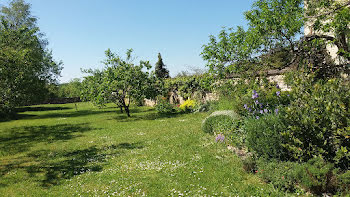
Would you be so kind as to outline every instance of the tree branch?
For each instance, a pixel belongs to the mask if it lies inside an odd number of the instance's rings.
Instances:
[[[350,1],[348,1],[348,2],[341,6],[336,8],[335,9],[328,12],[324,13],[314,16],[305,16],[305,18],[316,18],[326,15],[332,14],[337,11],[345,7],[350,6]]]

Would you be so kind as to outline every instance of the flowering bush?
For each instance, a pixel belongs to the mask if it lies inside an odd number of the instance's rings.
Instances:
[[[196,105],[196,101],[194,100],[189,99],[187,100],[182,104],[181,104],[179,108],[181,108],[179,109],[185,112],[191,112],[193,109],[194,111],[194,109]]]
[[[253,117],[257,119],[258,119],[265,115],[270,114],[278,114],[279,110],[284,106],[289,104],[290,102],[290,97],[289,92],[282,92],[277,84],[276,86],[269,89],[267,90],[265,89],[261,89],[258,91],[262,93],[258,93],[256,90],[252,90],[251,97],[249,98],[245,97],[245,103],[241,106],[245,109],[241,113],[248,117]]]
[[[253,151],[259,155],[268,158],[274,158],[283,159],[287,158],[285,150],[283,146],[282,147],[283,139],[281,133],[287,129],[286,125],[282,122],[279,115],[271,114],[265,114],[260,118],[254,118],[256,117],[247,118],[244,123],[244,128],[246,135],[246,145],[248,146],[249,150]]]

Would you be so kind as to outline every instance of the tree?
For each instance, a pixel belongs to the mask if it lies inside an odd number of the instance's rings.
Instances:
[[[84,72],[92,74],[92,75],[84,78],[83,85],[83,99],[92,101],[96,106],[104,106],[106,103],[113,102],[123,110],[123,108],[130,118],[130,112],[129,108],[131,103],[146,98],[150,98],[153,94],[149,92],[153,84],[148,72],[142,71],[145,67],[148,71],[151,67],[148,61],[141,61],[137,66],[133,63],[131,54],[132,50],[128,50],[126,54],[127,56],[125,60],[120,57],[108,49],[105,53],[107,58],[104,62],[106,67],[102,70],[88,70]]]
[[[39,28],[35,26],[35,22],[30,15],[30,5],[26,4],[22,1],[12,1],[9,7],[1,7],[0,44],[0,92],[2,92],[0,102],[0,113],[7,114],[11,113],[16,106],[33,103],[42,99],[48,92],[46,88],[47,84],[54,83],[59,75],[62,68],[62,62],[57,63],[53,60],[51,51],[46,49],[43,39],[40,38]]]
[[[232,73],[240,74],[249,72],[254,73],[264,68],[272,66],[268,62],[264,62],[262,58],[264,54],[273,54],[280,51],[287,50],[291,52],[295,50],[295,43],[302,34],[303,20],[303,8],[302,6],[303,0],[261,0],[254,3],[251,10],[244,13],[250,27],[246,30],[242,27],[223,29],[220,33],[217,38],[214,36],[210,36],[210,42],[203,46],[203,51],[201,54],[204,60],[208,61],[208,65],[211,72],[216,74],[222,77],[227,75],[227,73]]]
[[[81,93],[81,80],[78,78],[74,78],[67,83],[61,84],[58,85],[57,96],[61,98],[69,98],[80,97]]]
[[[24,2],[26,1],[22,0],[14,0],[10,2],[9,7],[5,7],[5,6],[2,7],[0,12],[3,17],[8,23],[8,28],[15,30],[25,26],[29,29],[32,29],[37,27],[36,22],[37,22],[37,18],[31,15],[30,9],[31,5]]]
[[[158,53],[158,62],[156,64],[155,69],[155,73],[158,78],[167,78],[171,77],[169,75],[169,71],[165,68],[166,66],[163,62],[162,58],[160,53]]]
[[[309,24],[311,24],[311,30],[310,35],[306,35],[306,39],[310,41],[316,39],[325,41],[329,44],[336,45],[338,49],[338,55],[342,57],[348,61],[350,61],[350,21],[350,1],[340,0],[320,0],[316,1],[312,0],[305,0],[306,11],[305,12],[305,17]]]
[[[232,73],[239,75],[246,74],[253,75],[272,68],[276,68],[281,69],[287,67],[303,68],[309,72],[317,72],[317,78],[325,78],[334,76],[345,70],[349,70],[349,38],[350,33],[349,29],[350,19],[350,2],[344,3],[334,0],[323,0],[319,1],[305,0],[308,9],[304,10],[304,0],[261,0],[255,2],[251,10],[245,12],[245,16],[248,21],[248,29],[244,30],[242,26],[235,29],[223,29],[218,37],[210,36],[210,42],[203,47],[202,58],[207,61],[211,72],[222,77]],[[336,45],[338,48],[338,55],[342,57],[346,60],[343,64],[337,65],[330,56],[327,50],[327,45]],[[310,19],[315,33],[308,35],[304,35],[302,31],[305,23],[309,23]]]

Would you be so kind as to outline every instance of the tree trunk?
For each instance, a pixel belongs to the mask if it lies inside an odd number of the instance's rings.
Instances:
[[[123,113],[123,106],[120,105],[119,108],[120,106],[120,112]]]
[[[125,105],[124,106],[125,112],[126,112],[128,117],[130,117],[130,115],[129,106]]]

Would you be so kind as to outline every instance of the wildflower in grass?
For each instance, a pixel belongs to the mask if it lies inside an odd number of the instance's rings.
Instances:
[[[264,111],[264,113],[268,113],[268,109],[265,108]]]
[[[256,105],[260,104],[258,100],[255,100],[255,104],[258,104]]]
[[[279,90],[278,92],[277,90],[276,94],[279,98],[281,92]]]
[[[276,88],[279,89],[280,89],[279,85],[277,83]]]
[[[261,113],[259,114],[264,114],[264,111],[262,110],[258,111]]]
[[[244,108],[247,109],[248,109],[248,108],[247,104],[244,104]]]
[[[275,110],[275,114],[277,115],[279,111],[277,107]]]
[[[258,93],[254,90],[253,89],[252,99],[257,99],[259,97]]]
[[[218,134],[216,138],[216,142],[224,142],[225,138],[226,137],[222,134]]]
[[[258,116],[256,116],[256,119],[260,119],[260,117]]]

